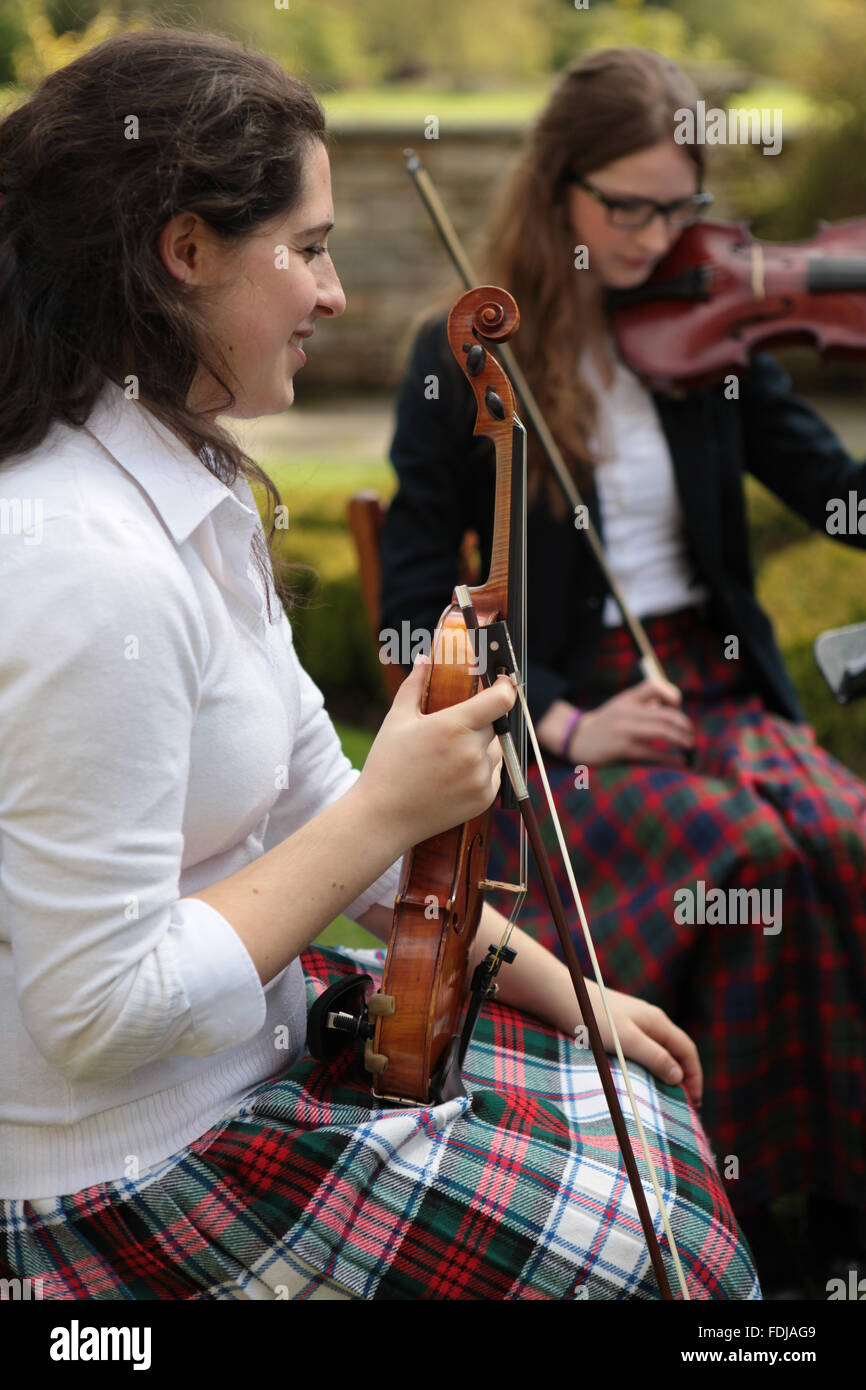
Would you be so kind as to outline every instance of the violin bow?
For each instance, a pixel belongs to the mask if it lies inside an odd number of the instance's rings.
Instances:
[[[608,566],[601,540],[552,434],[511,348],[504,342],[496,346],[504,369],[531,422],[549,463],[574,514],[580,507],[587,523],[580,528],[586,537],[595,560],[612,594],[640,656],[640,668],[645,678],[666,680],[663,667],[640,620],[631,611],[616,579]],[[407,170],[467,290],[474,288],[479,282],[429,175],[414,150],[406,149],[404,153]]]
[[[503,716],[492,725],[499,738],[505,766],[542,881],[599,1074],[645,1238],[650,1259],[663,1299],[673,1297],[607,1055],[541,836],[541,832],[507,716]],[[458,584],[455,593],[475,655],[481,684],[489,687],[495,678],[490,673],[491,665],[510,674],[515,680],[525,727],[530,738],[599,992],[614,1044],[628,1098],[683,1298],[691,1299],[611,1008],[525,697],[523,681],[505,620],[491,623],[484,630],[488,655],[482,655],[479,624],[469,588]],[[475,432],[481,431],[482,407],[512,435],[515,423],[522,430],[514,409],[514,398],[507,375],[497,359],[473,346],[472,341],[500,346],[517,328],[520,313],[512,296],[498,287],[482,286],[465,293],[450,312],[448,328],[451,349],[470,381],[478,410]],[[515,922],[512,912],[494,955],[495,964],[505,949]],[[501,492],[515,499],[515,482],[511,476]],[[500,446],[497,440],[497,497],[501,486]],[[521,599],[525,593],[525,573],[522,577]],[[519,494],[525,508],[525,489]],[[513,460],[509,450],[509,475]]]

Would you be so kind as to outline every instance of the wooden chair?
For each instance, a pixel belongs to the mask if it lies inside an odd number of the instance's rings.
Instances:
[[[379,600],[381,579],[380,545],[382,528],[388,504],[382,501],[376,491],[364,490],[353,495],[348,504],[347,519],[357,552],[363,601],[375,648],[378,654],[381,625]],[[473,531],[466,531],[461,544],[460,561],[460,581],[470,585],[479,584],[478,535]],[[383,662],[382,667],[383,681],[389,704],[407,674],[402,666]],[[446,605],[451,595],[443,595],[442,608]]]

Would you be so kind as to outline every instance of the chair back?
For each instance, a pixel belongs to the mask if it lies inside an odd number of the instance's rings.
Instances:
[[[357,551],[362,596],[376,651],[379,652],[381,571],[380,551],[381,533],[388,504],[382,501],[375,490],[362,490],[353,495],[348,503],[347,520]],[[466,531],[461,545],[459,569],[461,582],[471,586],[479,584],[480,567],[477,552],[478,540],[476,532]],[[381,666],[384,685],[389,705],[405,677],[405,669],[399,665],[384,662]],[[448,598],[443,598],[443,610]]]

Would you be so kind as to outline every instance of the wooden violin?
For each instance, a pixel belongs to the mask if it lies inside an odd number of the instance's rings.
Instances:
[[[366,1050],[366,1065],[375,1075],[373,1091],[381,1097],[427,1103],[463,1093],[459,1069],[468,1039],[458,1025],[466,1003],[469,956],[482,910],[492,806],[482,816],[419,844],[407,854],[397,898],[382,987],[383,1002],[373,999],[377,1020],[374,1042]],[[496,453],[495,514],[490,569],[486,582],[468,590],[480,631],[503,618],[508,622],[513,641],[522,653],[524,632],[521,604],[525,469],[524,431],[514,415],[514,402],[509,383],[483,342],[507,340],[517,328],[520,316],[513,298],[492,287],[482,287],[460,298],[448,319],[448,340],[476,392],[477,418],[474,432],[492,438]],[[431,643],[431,658],[420,707],[422,713],[432,713],[470,698],[480,688],[483,642],[472,643],[456,595],[441,616]]]
[[[866,217],[821,224],[815,237],[798,242],[772,243],[753,238],[746,224],[706,220],[687,227],[646,283],[632,290],[610,292],[607,299],[613,329],[622,357],[635,373],[660,390],[676,383],[703,385],[746,366],[755,348],[809,341],[826,357],[859,358],[866,356]]]

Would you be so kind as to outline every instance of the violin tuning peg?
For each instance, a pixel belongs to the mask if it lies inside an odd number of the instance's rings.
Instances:
[[[381,1075],[388,1067],[389,1061],[388,1057],[380,1053],[374,1051],[371,1043],[367,1042],[365,1046],[364,1055],[364,1063],[365,1069],[375,1075]]]
[[[488,386],[485,395],[485,404],[490,414],[497,420],[504,420],[506,414],[505,407],[499,395],[492,386]]]
[[[394,996],[381,993],[375,993],[370,996],[367,1005],[368,1013],[371,1018],[386,1017],[393,1015],[396,1010],[396,1002]]]
[[[474,377],[480,374],[484,367],[487,355],[485,349],[478,343],[472,344],[464,344],[464,350],[466,353],[466,369],[469,376]]]

